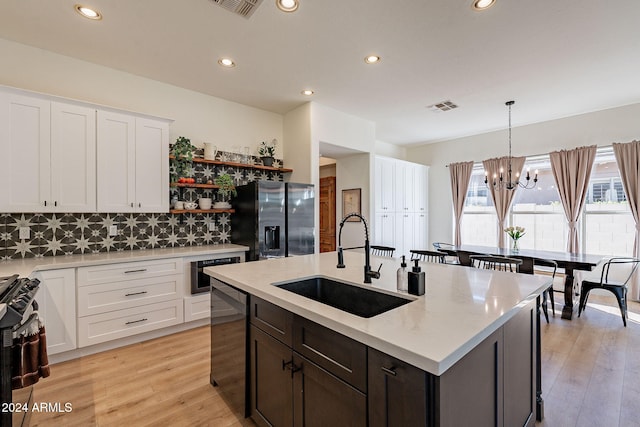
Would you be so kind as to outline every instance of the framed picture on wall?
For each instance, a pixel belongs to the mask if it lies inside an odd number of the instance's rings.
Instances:
[[[348,189],[342,190],[342,204],[343,218],[347,215],[351,213],[356,213],[361,214],[361,188],[356,188],[354,189]],[[357,217],[352,217],[347,220],[347,222],[359,222],[362,220]]]

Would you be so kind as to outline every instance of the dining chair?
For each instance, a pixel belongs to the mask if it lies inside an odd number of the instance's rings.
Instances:
[[[446,252],[449,250],[455,250],[455,245],[449,243],[441,242],[433,242],[432,245],[436,251],[442,252]],[[461,264],[457,256],[453,256],[448,254],[445,258],[445,263],[452,264]]]
[[[553,260],[545,259],[535,259],[535,265],[549,268],[551,272],[552,283],[543,293],[543,297],[542,306],[544,315],[548,324],[549,320],[547,304],[550,298],[553,316],[555,316],[555,305],[554,296],[553,281],[555,277],[557,269],[557,262]]]
[[[471,266],[478,268],[495,270],[500,271],[515,272],[519,272],[519,266],[523,263],[522,259],[513,258],[493,255],[471,255],[470,260]]]
[[[456,251],[458,260],[457,264],[470,267],[472,266],[471,257],[471,256],[475,254],[473,252],[461,251]]]
[[[616,297],[621,313],[624,326],[627,326],[626,317],[627,319],[627,284],[637,269],[640,259],[628,257],[615,257],[608,260],[603,266],[599,282],[587,280],[583,280],[581,286],[580,299],[578,317],[580,317],[581,312],[585,310],[588,297],[591,290],[596,289],[602,289],[613,293]],[[618,277],[627,278],[619,281]]]
[[[372,255],[389,257],[393,257],[393,252],[394,254],[395,248],[393,247],[383,246],[377,245],[371,245],[370,247]]]
[[[421,261],[436,263],[445,263],[445,258],[447,254],[442,252],[426,250],[410,250],[411,256],[411,260],[417,259]]]

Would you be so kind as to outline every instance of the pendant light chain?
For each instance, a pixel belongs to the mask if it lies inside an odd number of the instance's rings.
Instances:
[[[518,173],[516,181],[512,180],[512,131],[511,108],[515,101],[512,100],[505,103],[508,107],[508,143],[509,147],[508,156],[508,169],[506,179],[503,175],[502,169],[501,167],[499,178],[497,181],[495,173],[491,184],[495,190],[507,189],[508,190],[515,190],[518,186],[526,189],[535,188],[538,178],[538,172],[536,169],[532,184],[529,171],[528,170],[525,179],[527,180],[524,184],[519,181],[520,177]],[[488,178],[488,171],[485,171],[485,184],[488,188],[490,186]]]

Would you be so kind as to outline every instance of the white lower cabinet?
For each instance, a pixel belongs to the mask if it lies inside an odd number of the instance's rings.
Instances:
[[[183,304],[182,299],[154,304],[142,305],[138,307],[78,318],[78,346],[83,347],[101,343],[183,323]]]
[[[41,281],[36,297],[39,307],[39,312],[43,320],[46,329],[47,343],[47,353],[51,355],[62,352],[76,349],[76,291],[75,268],[63,269],[34,272],[33,277]]]
[[[83,347],[183,323],[184,319],[184,287],[183,262],[181,258],[111,264],[78,268],[78,346]]]
[[[211,308],[210,293],[204,293],[202,294],[187,296],[184,299],[184,316],[185,322],[208,318],[211,316]]]

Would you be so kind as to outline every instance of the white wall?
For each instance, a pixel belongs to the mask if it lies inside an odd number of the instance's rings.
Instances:
[[[292,142],[285,145],[284,155],[286,167],[294,169],[288,180],[292,182],[309,183],[313,183],[317,172],[318,155],[316,153],[316,174],[312,169],[312,161],[313,153],[318,151],[312,151],[311,142],[311,121],[310,116],[311,107],[310,103],[307,103],[287,113],[284,118],[284,131],[285,139]]]
[[[337,159],[336,168],[336,225],[338,226],[345,214],[350,212],[343,212],[342,205],[342,190],[347,189],[361,188],[361,213],[367,220],[368,227],[371,227],[373,219],[371,215],[370,202],[370,192],[371,190],[369,176],[371,155],[367,153],[363,153]],[[362,222],[346,222],[343,228],[342,235],[342,246],[347,247],[364,246],[364,226]],[[369,230],[371,239],[372,232]]]
[[[170,141],[174,141],[179,136],[189,137],[194,145],[202,146],[202,142],[216,143],[221,150],[229,150],[233,145],[249,146],[254,153],[260,141],[276,138],[282,144],[278,148],[278,154],[282,153],[283,137],[283,117],[277,114],[217,98],[95,64],[5,40],[0,38],[0,56],[3,60],[0,69],[0,84],[118,108],[173,119],[170,129]]]
[[[406,160],[407,158],[406,156],[407,148],[384,142],[380,141],[376,141],[375,146],[375,154],[383,156],[388,157],[394,158],[402,160]]]
[[[320,142],[348,148],[362,152],[363,153],[336,159],[336,224],[338,225],[342,218],[342,189],[361,188],[362,200],[361,198],[362,214],[371,225],[371,200],[369,196],[370,186],[371,157],[369,153],[375,152],[376,147],[374,123],[313,102],[311,108],[312,140],[312,158],[318,159]],[[342,238],[343,247],[364,245],[364,228],[362,223],[345,223]],[[315,185],[320,185],[318,180]]]
[[[512,130],[512,150],[514,156],[527,156],[543,154],[560,149],[571,149],[579,146],[592,145],[605,146],[615,142],[628,142],[635,139],[640,139],[640,103],[627,106],[514,128]],[[407,157],[413,161],[431,165],[429,184],[429,234],[431,241],[452,241],[452,204],[449,171],[446,165],[453,162],[466,161],[478,162],[488,158],[506,156],[508,151],[507,129],[500,131],[407,149]]]
[[[364,152],[371,152],[375,150],[375,124],[371,122],[316,103],[311,103],[311,118],[313,138],[319,142],[323,142]],[[316,158],[318,155],[318,150],[314,151]]]

